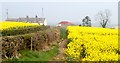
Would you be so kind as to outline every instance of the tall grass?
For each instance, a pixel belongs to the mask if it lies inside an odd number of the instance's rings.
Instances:
[[[61,31],[60,38],[62,39],[66,39],[67,37],[67,32],[65,28],[60,28],[60,33]]]

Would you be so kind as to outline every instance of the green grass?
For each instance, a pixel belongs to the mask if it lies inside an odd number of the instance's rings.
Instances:
[[[60,33],[61,40],[62,39],[68,38],[67,37],[67,32],[65,28],[60,28],[61,35]]]
[[[53,57],[54,57],[58,54],[59,50],[58,51],[58,46],[53,46],[53,49],[52,49],[48,51],[44,51],[40,52],[36,51],[24,50],[19,52],[22,54],[22,57],[18,59],[14,59],[11,61],[47,61],[51,59],[53,59]]]

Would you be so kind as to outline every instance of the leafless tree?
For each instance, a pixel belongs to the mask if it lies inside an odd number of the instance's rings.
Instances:
[[[100,21],[100,25],[104,28],[106,28],[106,26],[108,23],[109,20],[110,22],[110,17],[111,15],[110,10],[105,9],[107,10],[103,11],[99,11],[96,18],[97,18],[97,21]]]

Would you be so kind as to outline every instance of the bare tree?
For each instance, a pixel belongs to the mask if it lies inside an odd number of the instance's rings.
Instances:
[[[97,20],[100,21],[100,25],[104,28],[106,28],[106,26],[108,23],[109,20],[110,22],[110,18],[111,14],[109,10],[104,10],[106,11],[99,11],[97,15]]]

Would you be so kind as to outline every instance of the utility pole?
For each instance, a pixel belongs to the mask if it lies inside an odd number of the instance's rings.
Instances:
[[[42,18],[44,18],[43,7],[42,9]]]
[[[6,9],[6,14],[8,20],[8,9]]]

